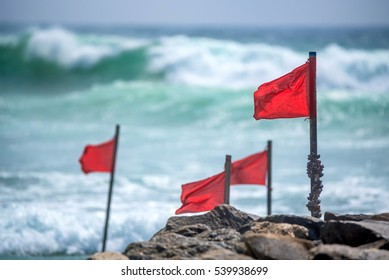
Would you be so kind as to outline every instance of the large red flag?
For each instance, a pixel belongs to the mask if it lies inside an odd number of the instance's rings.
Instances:
[[[307,88],[307,79],[309,66],[309,62],[308,62],[298,67],[289,73],[279,78],[261,85],[254,93],[254,117],[256,120],[263,119],[290,118],[305,117],[309,117],[309,96]]]
[[[208,178],[195,182],[182,185],[182,191],[181,198],[182,206],[176,210],[175,214],[190,213],[208,211],[213,209],[217,205],[224,203],[224,184],[225,176],[224,172],[223,172]]]
[[[265,151],[251,155],[247,157],[232,163],[231,170],[230,185],[244,184],[251,184],[266,185],[267,169],[267,151]]]
[[[87,174],[91,172],[111,172],[113,165],[113,159],[115,144],[115,138],[109,141],[96,145],[87,145],[84,150],[82,155],[79,160],[83,172]]]

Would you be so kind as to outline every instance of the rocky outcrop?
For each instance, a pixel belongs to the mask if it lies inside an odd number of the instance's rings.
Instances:
[[[100,253],[96,253],[89,257],[88,260],[128,260],[128,257],[118,252],[102,252]]]
[[[362,221],[344,221],[334,220],[336,221],[329,220],[321,229],[321,239],[324,243],[331,244],[335,243],[339,244],[343,244],[355,247],[374,242],[380,240],[389,240],[389,222],[383,221],[364,220]]]
[[[203,215],[183,216],[174,216],[169,219],[165,227],[158,232],[148,241],[130,243],[122,254],[129,259],[268,259],[294,260],[301,259],[305,260],[324,259],[349,259],[364,260],[368,259],[389,260],[389,213],[374,215],[339,215],[332,213],[325,213],[325,220],[292,215],[275,215],[264,217],[260,217],[240,211],[229,205],[219,205],[213,210]]]
[[[264,234],[250,234],[245,236],[244,239],[245,243],[249,249],[251,255],[256,259],[268,259],[275,260],[279,259],[288,260],[306,260],[310,258],[309,251],[314,245],[312,241],[292,237],[288,235],[281,235],[269,233]]]
[[[385,213],[373,215],[360,214],[352,215],[349,214],[341,215],[334,213],[330,212],[326,212],[324,216],[324,220],[327,221],[331,220],[346,221],[357,221],[370,220],[381,221],[385,221],[389,222],[389,213]]]

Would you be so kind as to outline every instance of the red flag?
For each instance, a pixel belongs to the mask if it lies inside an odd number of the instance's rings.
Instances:
[[[261,85],[254,93],[254,117],[256,120],[263,119],[290,118],[305,117],[309,117],[309,97],[307,89],[307,79],[309,66],[308,62],[298,67],[289,73],[279,78]]]
[[[181,199],[182,205],[176,212],[176,214],[200,212],[211,210],[218,205],[224,203],[224,195],[225,171],[203,180],[182,185],[182,190]],[[264,152],[257,153],[232,163],[231,170],[230,183],[231,185],[242,184],[253,184],[266,185],[267,166],[267,151],[262,151]]]
[[[213,209],[217,205],[224,203],[224,184],[225,176],[223,172],[208,178],[195,182],[182,185],[182,191],[181,198],[182,206],[176,210],[175,214],[190,213],[208,211]]]
[[[231,170],[230,185],[244,184],[251,184],[266,185],[267,169],[267,151],[262,151],[264,152],[257,153],[232,163]]]
[[[111,172],[113,165],[113,159],[115,143],[115,138],[109,141],[96,145],[88,145],[86,146],[82,155],[79,160],[83,172],[87,174],[91,172]]]

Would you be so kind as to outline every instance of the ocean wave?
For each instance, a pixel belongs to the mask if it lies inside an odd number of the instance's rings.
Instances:
[[[32,79],[37,83],[79,83],[83,81],[88,84],[111,82],[117,80],[156,79],[174,83],[212,87],[243,88],[255,88],[263,83],[274,79],[290,71],[307,60],[308,53],[299,51],[289,46],[257,42],[241,42],[237,40],[219,39],[207,37],[192,37],[187,35],[157,36],[152,38],[120,36],[101,34],[84,34],[74,32],[58,27],[43,29],[36,28],[17,35],[0,35],[0,51],[1,55],[0,79],[11,84],[18,80],[22,83]],[[354,89],[376,91],[387,91],[389,87],[389,49],[349,49],[334,43],[330,43],[318,50],[317,76],[318,86],[327,89]]]
[[[0,237],[3,242],[0,245],[0,256],[36,256],[59,255],[87,255],[101,250],[102,236],[104,227],[108,180],[107,176],[86,176],[82,174],[76,174],[57,172],[0,172],[1,197],[13,198],[1,201],[2,209],[0,216]],[[152,187],[141,185],[117,175],[112,203],[107,246],[109,250],[121,251],[131,242],[149,239],[153,233],[162,228],[168,217],[172,215],[179,203],[178,188],[174,198],[175,203],[167,203],[167,198],[162,199],[159,193]]]
[[[26,60],[40,59],[54,63],[66,69],[73,69],[78,68],[83,69],[87,69],[91,68],[105,59],[115,57],[127,52],[141,48],[149,43],[145,40],[114,36],[79,35],[61,28],[51,28],[42,30],[38,29],[31,30],[27,42],[25,52],[25,56]]]

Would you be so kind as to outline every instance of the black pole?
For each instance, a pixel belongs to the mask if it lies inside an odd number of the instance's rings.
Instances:
[[[308,82],[309,100],[310,126],[310,155],[308,156],[307,173],[311,181],[311,191],[308,198],[308,202],[307,207],[311,212],[311,217],[321,218],[320,202],[319,197],[323,187],[322,183],[320,179],[323,175],[323,169],[324,167],[319,159],[320,157],[317,152],[317,112],[316,89],[316,52],[309,52],[309,78]]]
[[[267,145],[267,215],[271,215],[272,203],[271,193],[272,191],[272,141],[270,140],[268,140]]]
[[[109,191],[108,196],[105,225],[104,230],[103,243],[102,248],[102,252],[104,252],[106,248],[106,244],[108,232],[108,227],[110,211],[111,200],[112,196],[112,192],[114,180],[116,161],[116,157],[118,144],[119,134],[120,129],[119,125],[116,125],[115,136],[114,140],[115,142],[113,154],[112,165],[110,179]]]
[[[230,185],[231,167],[231,155],[226,155],[225,168],[225,179],[224,198],[224,203],[226,204],[230,204]]]
[[[310,155],[317,155],[317,113],[316,90],[316,52],[310,52],[309,55],[309,96],[310,104],[309,102],[310,120]],[[311,177],[311,194],[314,189],[314,177]]]

